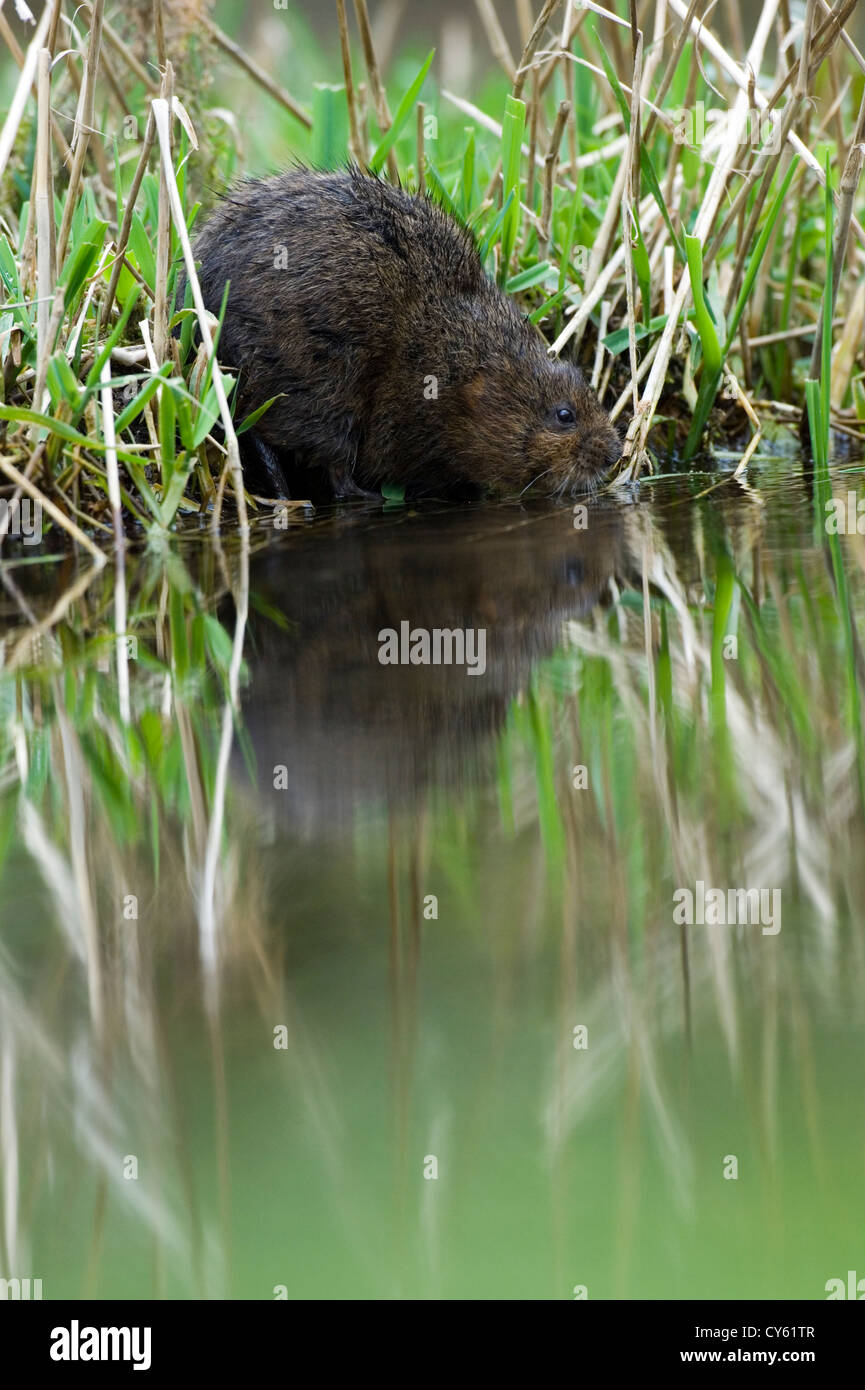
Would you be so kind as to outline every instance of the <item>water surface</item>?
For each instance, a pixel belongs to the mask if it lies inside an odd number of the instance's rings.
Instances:
[[[800,462],[762,459],[750,485],[699,478],[648,483],[637,497],[592,502],[584,520],[569,507],[349,508],[255,528],[251,556],[198,530],[126,556],[129,718],[114,636],[117,573],[70,555],[39,563],[23,548],[8,560],[0,600],[5,665],[0,673],[0,958],[1,1276],[43,1279],[43,1297],[566,1298],[824,1298],[826,1281],[865,1268],[863,1236],[863,753],[861,729],[864,538],[830,535]],[[380,632],[401,625],[485,633],[484,667],[381,664]],[[675,921],[674,894],[698,886],[780,893],[776,918],[719,925]],[[861,473],[837,471],[834,492],[861,495]],[[232,647],[240,708],[232,718]]]

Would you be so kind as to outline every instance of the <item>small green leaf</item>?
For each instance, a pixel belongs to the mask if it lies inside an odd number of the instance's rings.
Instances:
[[[551,273],[555,274],[554,269],[548,261],[544,261],[511,277],[506,283],[505,288],[508,293],[514,294],[542,283],[549,277]]]
[[[371,157],[369,168],[377,174],[383,166],[388,154],[399,135],[409,116],[431,65],[435,52],[434,48],[429,53],[417,75],[400,102],[390,128]]]
[[[520,222],[520,205],[522,141],[525,128],[526,108],[525,103],[508,95],[502,126],[502,195],[507,201],[502,222],[499,276],[500,284],[505,281],[517,238]]]
[[[345,162],[348,145],[348,110],[345,86],[322,83],[315,83],[313,91],[312,124],[313,140],[312,162],[316,168],[332,170]]]
[[[280,399],[286,393],[281,393],[271,398],[258,408],[247,416],[243,421],[236,429],[236,434],[239,436],[252,428],[270,407],[274,404],[276,400]]]

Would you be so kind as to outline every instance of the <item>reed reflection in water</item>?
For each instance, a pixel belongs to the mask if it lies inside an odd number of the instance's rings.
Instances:
[[[6,566],[3,595],[0,995],[3,1277],[42,1277],[45,1296],[432,1297],[668,1297],[822,1297],[826,1281],[860,1264],[862,984],[861,539],[841,537],[842,590],[806,490],[774,480],[767,463],[759,497],[735,484],[693,502],[698,483],[647,487],[638,505],[594,503],[581,530],[569,508],[354,509],[255,533],[251,557],[195,534],[126,559],[131,720],[120,717],[113,574],[75,563]],[[411,626],[486,631],[486,669],[380,664],[379,632]],[[676,923],[673,894],[696,885],[781,890],[781,928]]]

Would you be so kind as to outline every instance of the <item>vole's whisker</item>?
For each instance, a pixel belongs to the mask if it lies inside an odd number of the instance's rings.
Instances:
[[[517,496],[521,497],[524,496],[526,492],[536,485],[542,478],[553,471],[552,466],[530,480]]]

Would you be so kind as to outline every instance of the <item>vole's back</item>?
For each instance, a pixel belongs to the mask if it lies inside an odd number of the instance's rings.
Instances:
[[[330,257],[334,273],[326,278],[326,287],[348,306],[361,294],[372,292],[384,269],[428,279],[431,289],[437,277],[470,293],[477,288],[482,272],[470,235],[425,199],[413,197],[378,180],[355,173],[327,173],[298,168],[268,180],[247,182],[229,193],[212,216],[199,239],[198,248],[205,257],[218,245],[223,263],[245,277],[253,270],[266,276],[287,268],[296,280],[308,275],[315,277],[315,288],[321,293],[322,251]],[[277,254],[282,246],[290,252],[289,265],[280,267]],[[353,261],[348,277],[341,256],[346,251]],[[387,288],[396,289],[399,283],[393,278]]]

